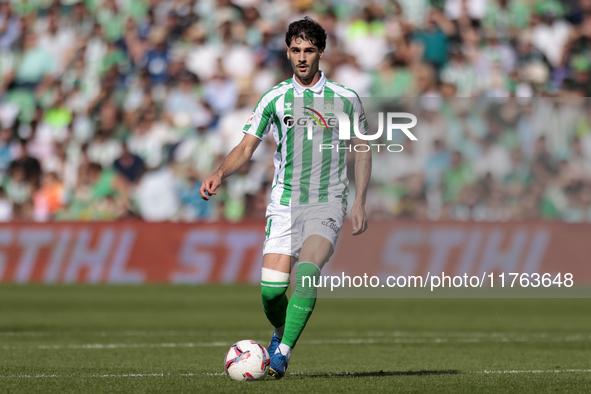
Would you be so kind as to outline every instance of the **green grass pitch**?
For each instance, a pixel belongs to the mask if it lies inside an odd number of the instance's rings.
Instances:
[[[0,393],[30,393],[193,392],[264,393],[421,392],[477,393],[484,392],[591,392],[591,300],[584,299],[321,299],[292,357],[287,376],[280,381],[269,377],[263,382],[233,382],[223,372],[223,359],[228,346],[241,339],[254,339],[267,344],[271,331],[262,311],[258,287],[250,286],[86,286],[0,286]]]

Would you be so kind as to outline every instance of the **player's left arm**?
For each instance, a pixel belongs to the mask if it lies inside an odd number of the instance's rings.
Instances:
[[[365,211],[366,195],[371,174],[372,162],[372,156],[370,148],[364,153],[365,147],[361,147],[358,149],[354,149],[355,154],[354,165],[354,170],[356,194],[354,202],[351,211],[351,216],[353,227],[353,235],[358,235],[363,233],[368,227],[368,223]],[[352,147],[359,145],[363,145],[367,146],[367,142],[358,138],[352,138],[351,143]]]

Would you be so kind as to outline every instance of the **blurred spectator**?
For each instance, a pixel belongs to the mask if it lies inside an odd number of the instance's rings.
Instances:
[[[345,63],[341,64],[335,71],[334,76],[335,80],[340,81],[349,81],[348,86],[351,89],[355,90],[360,97],[365,97],[370,96],[371,78],[370,74],[359,67],[355,58],[351,56],[348,56]]]
[[[43,175],[40,188],[35,193],[33,197],[34,211],[35,217],[37,221],[46,221],[61,208],[64,201],[65,193],[65,188],[54,172],[50,172]]]
[[[535,154],[532,168],[534,175],[538,181],[545,183],[549,181],[552,177],[558,173],[559,169],[557,160],[549,152],[547,148],[546,139],[544,136],[540,136],[535,143]]]
[[[448,47],[449,37],[456,33],[455,26],[445,16],[441,11],[435,9],[430,11],[427,17],[427,21],[424,29],[420,30],[414,34],[414,40],[421,45],[423,61],[433,64],[439,71],[447,61],[448,57]]]
[[[137,183],[140,178],[146,170],[145,165],[142,159],[138,156],[130,152],[126,143],[122,144],[122,152],[121,156],[114,161],[113,165],[114,169],[130,183]]]
[[[43,163],[43,169],[45,173],[53,173],[57,174],[57,177],[62,180],[66,188],[72,188],[76,184],[77,178],[77,163],[79,159],[79,152],[78,150],[80,147],[74,144],[68,148],[64,143],[57,143],[55,146],[55,154]],[[27,156],[27,160],[31,161],[36,159]],[[33,179],[39,179],[38,175]],[[37,161],[36,166],[40,165]],[[30,179],[32,179],[30,176],[26,176]],[[22,156],[19,160],[23,160]],[[67,153],[69,149],[70,154]],[[34,162],[31,163],[33,166]],[[35,184],[39,182],[34,182]]]
[[[534,26],[532,30],[532,39],[533,45],[543,52],[553,67],[558,67],[562,64],[564,47],[568,40],[571,32],[571,27],[569,23],[562,18],[563,12],[560,2],[552,0],[545,0],[537,3]]]
[[[162,140],[157,134],[155,124],[156,116],[153,108],[144,113],[132,130],[132,132],[128,140],[128,147],[131,152],[139,156],[144,162],[148,169],[156,168],[161,164],[163,157],[163,153],[164,145]]]
[[[170,60],[169,56],[167,38],[168,32],[163,28],[154,28],[151,32],[149,37],[150,47],[145,54],[144,65],[147,68],[152,84],[162,84],[166,82],[168,78],[168,68]]]
[[[184,221],[207,220],[213,218],[213,206],[202,199],[199,193],[201,182],[196,176],[189,176],[187,180],[179,187],[179,193],[181,205],[181,219]]]
[[[527,27],[529,23],[531,14],[527,2],[522,0],[495,0],[486,2],[486,12],[482,22],[484,30],[491,31],[496,31],[499,35],[501,39],[506,40],[515,37],[519,32]]]
[[[441,140],[438,139],[433,142],[433,152],[427,159],[425,166],[425,172],[426,178],[425,183],[428,188],[435,188],[439,186],[442,179],[442,175],[449,169],[450,163],[450,154],[445,148]]]
[[[452,20],[458,20],[465,18],[469,20],[478,22],[485,17],[487,2],[486,0],[447,0],[445,3],[445,14]]]
[[[19,148],[20,153],[19,157],[10,163],[10,167],[20,166],[24,169],[25,173],[25,177],[34,185],[38,185],[41,177],[41,167],[39,162],[36,158],[31,156],[27,148],[27,140],[19,140]],[[0,137],[2,137],[2,133],[0,130]]]
[[[32,194],[32,185],[26,177],[25,169],[20,165],[16,165],[11,168],[9,172],[9,176],[6,178],[3,186],[9,200],[10,200],[17,204],[23,204],[29,202]]]
[[[217,132],[215,136],[216,148],[216,153],[225,156],[239,143],[243,136],[234,132],[238,128],[241,130],[253,111],[253,103],[248,96],[240,96],[237,102],[238,108],[232,111],[229,111],[220,118],[218,123]]]
[[[476,179],[473,169],[469,164],[465,162],[461,152],[452,152],[450,168],[444,173],[445,189],[445,199],[449,201],[458,199],[464,188],[474,183]]]
[[[93,139],[88,146],[88,156],[90,160],[97,163],[106,168],[110,167],[116,159],[121,155],[122,151],[121,143],[114,139],[108,138],[105,132],[99,129],[95,134]]]
[[[20,38],[21,34],[20,22],[18,16],[13,13],[11,2],[7,1],[0,2],[0,51],[4,52],[11,49],[17,40]]]
[[[136,217],[147,220],[260,220],[272,185],[274,141],[269,137],[259,146],[251,161],[223,186],[217,198],[206,204],[198,196],[200,181],[210,175],[242,137],[241,131],[261,96],[278,83],[292,76],[284,41],[286,23],[308,14],[320,21],[329,33],[321,66],[327,77],[355,90],[363,99],[367,112],[412,112],[419,120],[413,131],[419,139],[410,143],[400,132],[392,141],[378,140],[404,149],[396,154],[383,149],[374,158],[367,213],[373,218],[393,217],[470,220],[562,220],[570,222],[591,221],[591,0],[412,0],[355,2],[336,0],[329,3],[250,1],[102,1],[1,1],[0,10],[0,220],[119,220]]]
[[[137,203],[138,210],[142,218],[148,221],[154,221],[177,220],[180,207],[180,200],[174,174],[171,169],[167,167],[150,171],[144,174],[136,188],[134,198]]]
[[[7,222],[13,219],[13,203],[9,200],[7,198],[5,194],[4,189],[3,187],[0,187],[0,222]]]
[[[0,172],[4,174],[7,170],[11,162],[18,157],[18,153],[19,148],[18,144],[13,139],[13,127],[4,127],[0,129]]]
[[[24,37],[22,50],[19,57],[15,65],[13,74],[9,77],[12,81],[14,87],[29,90],[39,89],[46,88],[49,84],[50,79],[54,76],[58,68],[58,58],[46,48],[39,43],[35,32],[27,32]]]
[[[474,169],[477,176],[482,177],[490,173],[496,180],[501,180],[505,178],[511,170],[510,158],[507,150],[498,144],[494,136],[487,134],[480,142],[480,153],[474,162]]]
[[[188,70],[196,74],[200,80],[205,81],[210,79],[215,75],[218,64],[218,58],[222,55],[222,51],[220,47],[211,43],[207,43],[207,32],[204,26],[197,24],[193,24],[187,31],[187,37],[193,44],[192,49],[190,49],[186,59],[186,66]]]
[[[235,82],[224,73],[221,69],[221,61],[219,61],[218,65],[220,69],[209,81],[205,83],[204,90],[204,98],[217,116],[221,115],[234,109],[238,98],[238,88]]]
[[[467,62],[464,54],[459,46],[455,45],[450,48],[451,59],[441,72],[441,81],[452,84],[457,88],[457,97],[470,97],[476,95],[480,88],[478,75],[473,65]]]
[[[384,24],[382,10],[378,7],[364,7],[362,16],[351,21],[345,34],[344,41],[346,51],[354,56],[355,62],[362,70],[369,70],[377,68],[384,58],[388,51],[388,43],[386,37],[386,29]]]
[[[174,159],[183,172],[189,174],[194,174],[201,179],[206,179],[210,175],[209,173],[215,162],[216,158],[216,145],[215,136],[204,127],[199,127],[196,134],[187,138],[182,142],[177,147],[174,153]]]
[[[195,127],[208,126],[213,120],[211,112],[202,102],[199,96],[194,75],[186,71],[182,71],[177,77],[176,83],[171,87],[164,104],[164,117],[168,123],[177,129],[184,136]]]
[[[59,26],[58,16],[52,13],[48,17],[48,24],[44,33],[39,36],[38,45],[50,53],[59,53],[60,55],[57,59],[56,71],[61,74],[69,64],[74,54],[76,42],[76,38],[73,31],[69,30],[66,25]]]

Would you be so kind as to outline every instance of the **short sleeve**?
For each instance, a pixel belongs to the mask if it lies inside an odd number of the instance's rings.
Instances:
[[[358,130],[360,134],[364,134],[365,135],[368,131],[369,128],[364,108],[361,101],[357,95],[353,101],[353,106],[355,110],[355,112],[359,114],[358,123]],[[353,138],[354,136],[354,132],[352,136]]]
[[[244,133],[250,134],[262,140],[264,139],[269,132],[273,123],[272,119],[275,112],[275,103],[278,97],[272,98],[268,95],[264,95],[261,99],[250,116],[243,129]]]

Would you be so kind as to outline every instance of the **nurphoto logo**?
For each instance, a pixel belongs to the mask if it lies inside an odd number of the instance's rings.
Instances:
[[[417,117],[411,113],[403,112],[378,112],[378,129],[376,133],[372,134],[364,134],[360,132],[359,127],[360,122],[366,121],[365,113],[360,114],[353,112],[353,127],[354,137],[358,138],[365,141],[374,141],[380,138],[383,134],[385,128],[387,141],[393,141],[393,136],[395,131],[400,130],[412,141],[418,141],[417,137],[409,130],[417,125]],[[339,126],[339,140],[350,140],[352,137],[350,132],[351,128],[350,117],[344,112],[332,109],[329,116],[309,107],[304,107],[306,116],[298,118],[295,123],[299,126],[306,127],[307,131],[307,139],[312,140],[315,126],[316,124],[322,132],[333,127]],[[401,152],[404,148],[399,144],[369,144],[355,146],[353,149],[360,152],[370,150],[372,146],[379,151],[383,147],[392,153]],[[351,146],[343,147],[338,144],[324,144],[319,144],[319,151],[326,150],[347,150],[351,151]],[[411,122],[400,122],[401,119],[406,119]],[[287,125],[285,116],[282,121]],[[293,117],[289,116],[289,121],[293,121]],[[329,107],[325,104],[325,110]]]

